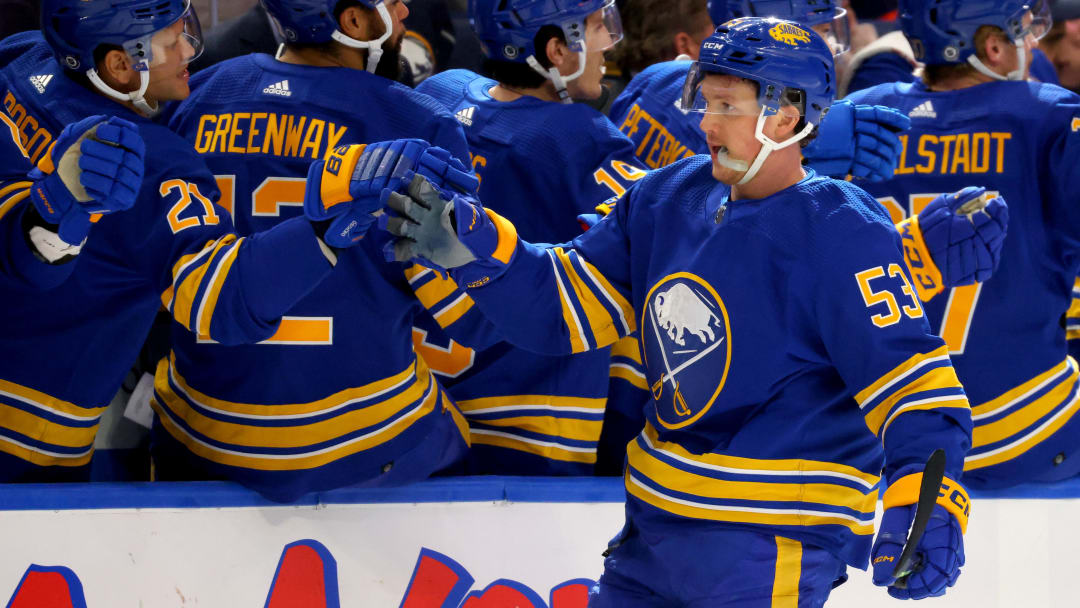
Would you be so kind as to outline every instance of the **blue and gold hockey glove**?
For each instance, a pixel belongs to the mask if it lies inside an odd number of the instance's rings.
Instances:
[[[578,214],[577,219],[584,232],[596,225],[605,217],[611,213],[614,209],[619,197],[614,196],[595,206],[595,213]]]
[[[379,226],[399,238],[386,250],[387,260],[415,261],[440,270],[449,269],[455,281],[467,287],[480,287],[501,275],[509,265],[516,250],[517,238],[516,230],[511,223],[488,209],[483,208],[475,198],[465,193],[451,193],[438,189],[424,175],[417,175],[410,184],[406,195],[390,191],[385,196],[387,208],[394,214],[381,217]]]
[[[332,150],[324,160],[315,161],[309,168],[304,204],[305,215],[315,224],[326,244],[335,248],[348,248],[359,242],[376,219],[375,213],[381,209],[380,201],[382,190],[403,188],[414,175],[416,163],[429,144],[419,139],[402,139],[368,144],[341,145]]]
[[[803,149],[803,155],[810,167],[821,174],[841,178],[850,175],[875,181],[891,178],[902,150],[899,135],[910,128],[910,119],[900,112],[885,106],[858,105],[843,99],[832,104],[826,117],[819,126],[817,136]]]
[[[940,195],[928,204],[917,216],[905,220],[898,225],[902,237],[904,254],[921,300],[927,301],[945,288],[972,284],[989,279],[998,266],[1007,229],[1009,213],[1004,199],[1000,197],[989,198],[982,187],[968,187],[954,193]]]
[[[67,126],[29,175],[33,183],[29,195],[40,216],[48,223],[58,225],[57,235],[67,244],[78,246],[86,239],[91,226],[101,215],[130,209],[134,204],[143,179],[145,146],[136,126],[127,120],[94,115]]]
[[[884,514],[871,554],[874,585],[888,587],[888,594],[899,599],[916,599],[944,595],[948,587],[954,585],[965,562],[963,536],[966,530],[970,506],[968,495],[961,485],[947,477],[943,479],[936,504],[925,532],[917,547],[912,571],[903,587],[893,585],[896,581],[892,574],[899,559],[915,514],[922,477],[922,472],[901,477],[889,486],[883,497]]]

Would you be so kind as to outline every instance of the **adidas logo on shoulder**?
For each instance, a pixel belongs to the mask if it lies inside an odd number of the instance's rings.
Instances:
[[[291,97],[291,92],[289,88],[288,80],[283,80],[270,85],[262,90],[264,94],[277,95],[287,97]]]
[[[455,114],[455,118],[462,124],[466,126],[472,126],[473,122],[473,117],[476,109],[475,105],[467,108],[465,108],[459,111]]]
[[[54,76],[51,74],[45,74],[41,75],[30,76],[29,80],[34,86],[39,93],[44,93],[46,88]]]
[[[937,115],[933,107],[932,102],[928,100],[917,106],[909,113],[909,117],[914,118],[918,117],[925,118],[937,118]]]

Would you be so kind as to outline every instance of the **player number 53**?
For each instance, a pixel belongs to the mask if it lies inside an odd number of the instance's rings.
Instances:
[[[876,327],[883,328],[896,324],[901,320],[901,311],[911,319],[922,317],[924,313],[911,285],[898,263],[892,263],[886,268],[882,266],[873,267],[855,274],[859,289],[867,308],[876,312],[869,318]],[[902,294],[906,297],[903,303],[899,304],[892,290],[899,283]],[[882,311],[880,304],[885,304],[887,312]],[[879,287],[876,291],[872,282]]]

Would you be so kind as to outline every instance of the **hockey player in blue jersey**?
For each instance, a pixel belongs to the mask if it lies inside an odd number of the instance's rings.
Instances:
[[[58,170],[62,182],[69,143],[78,131],[63,132],[64,126],[94,115],[113,115],[134,124],[146,147],[143,179],[130,209],[113,211],[91,224],[85,211],[97,211],[77,198],[63,211],[54,204],[64,190],[56,179],[43,177],[26,194],[27,184],[17,179],[0,184],[5,256],[23,260],[22,273],[68,275],[45,291],[25,285],[28,281],[0,280],[5,315],[0,324],[0,478],[7,481],[85,480],[100,415],[117,391],[157,312],[163,305],[189,332],[223,343],[255,342],[272,336],[282,314],[330,272],[335,256],[304,217],[243,239],[232,232],[230,218],[218,204],[219,191],[213,177],[186,141],[148,119],[165,101],[182,99],[189,93],[186,65],[201,48],[197,18],[182,0],[48,0],[43,3],[43,31],[14,35],[0,43],[0,111],[17,126],[18,146],[3,146],[0,166],[9,167],[30,160],[45,177]],[[112,158],[137,146],[105,123],[78,145],[92,157]],[[60,241],[75,246],[50,259],[31,231],[51,228]],[[121,144],[88,147],[92,137]],[[28,259],[27,248],[34,246],[43,259]],[[91,160],[84,157],[78,164],[86,171]],[[18,234],[21,225],[30,243]]]
[[[676,105],[689,65],[688,61],[669,61],[655,64],[637,75],[613,103],[609,115],[619,129],[634,141],[636,155],[648,168],[659,168],[682,158],[706,152],[707,145],[694,115],[683,112]],[[842,178],[849,174],[859,178],[880,179],[890,176],[899,152],[897,133],[907,128],[908,119],[886,107],[856,106],[845,101],[834,105],[830,117],[820,125],[818,135],[803,153],[810,166],[820,173]],[[845,53],[851,45],[846,12],[834,0],[778,2],[763,0],[709,0],[708,11],[716,26],[731,18],[754,16],[788,19],[811,26],[827,40],[834,54]]]
[[[464,127],[473,167],[481,181],[479,191],[531,241],[564,242],[581,233],[576,215],[593,212],[597,204],[623,193],[628,185],[646,173],[634,157],[631,143],[600,112],[569,100],[599,97],[605,52],[623,36],[614,0],[556,0],[551,2],[476,0],[469,6],[471,21],[483,48],[491,79],[460,69],[434,75],[417,87],[452,110]],[[474,444],[466,470],[471,473],[592,475],[604,421],[610,359],[607,349],[570,356],[544,356],[503,342],[475,353],[440,337],[437,329],[422,327],[419,347],[431,361],[442,352],[447,386],[469,420]]]
[[[422,317],[471,345],[469,329],[486,327],[468,297],[453,283],[424,268],[383,261],[380,247],[385,235],[364,236],[374,217],[363,214],[339,222],[341,228],[356,220],[348,238],[363,238],[358,246],[339,253],[337,266],[325,281],[289,309],[277,333],[261,344],[226,347],[174,327],[172,351],[156,368],[152,449],[159,479],[218,478],[237,480],[276,500],[290,501],[305,492],[356,484],[387,485],[418,481],[462,458],[469,437],[461,415],[413,349],[412,326]],[[255,53],[210,66],[192,78],[192,94],[170,117],[169,126],[193,145],[217,178],[241,235],[281,225],[304,213],[303,202],[318,199],[327,175],[314,170],[304,190],[310,163],[330,155],[323,168],[348,178],[356,166],[368,171],[403,171],[417,162],[421,148],[415,143],[395,148],[365,164],[358,154],[333,152],[357,144],[402,138],[423,138],[467,161],[468,153],[460,125],[447,110],[428,97],[380,75],[397,66],[395,49],[401,44],[408,9],[402,0],[263,0],[286,44],[279,58]],[[459,163],[457,174],[461,187],[475,190],[476,180]],[[358,99],[362,107],[341,100]]]
[[[398,259],[425,258],[466,284],[476,304],[510,341],[545,352],[578,352],[604,346],[638,327],[642,334],[642,355],[653,399],[642,434],[627,446],[627,525],[611,545],[591,607],[624,606],[821,606],[849,565],[865,569],[873,556],[875,582],[902,599],[942,595],[958,578],[969,506],[959,480],[971,438],[971,412],[941,338],[933,336],[904,265],[900,236],[881,207],[859,187],[804,171],[796,143],[808,136],[834,99],[835,85],[831,52],[820,36],[790,21],[749,18],[728,22],[705,42],[688,78],[681,108],[702,114],[711,156],[695,156],[651,173],[629,188],[610,215],[567,245],[533,245],[519,238],[512,223],[464,196],[440,191],[417,177],[406,195],[390,194],[387,229],[401,237],[393,250]],[[938,447],[947,454],[944,490],[921,542],[922,568],[897,587],[891,574],[911,523],[923,462]],[[1001,238],[1000,227],[982,210],[946,225],[976,229],[970,238]],[[884,488],[885,514],[875,543],[873,521],[879,486]]]
[[[901,24],[926,67],[920,82],[882,85],[852,94],[857,103],[888,102],[912,117],[912,131],[904,137],[904,154],[893,179],[866,188],[881,201],[911,214],[940,192],[978,184],[1009,200],[1011,221],[998,272],[988,280],[937,297],[925,307],[933,330],[944,337],[958,373],[969,394],[975,424],[972,449],[965,463],[964,483],[977,488],[995,488],[1033,481],[1056,481],[1080,473],[1080,379],[1074,359],[1067,357],[1064,315],[1069,308],[1077,273],[1078,226],[1076,195],[1080,190],[1080,97],[1057,86],[1026,81],[1033,47],[1050,26],[1049,12],[1044,2],[952,0],[942,1],[911,0],[901,3]]]

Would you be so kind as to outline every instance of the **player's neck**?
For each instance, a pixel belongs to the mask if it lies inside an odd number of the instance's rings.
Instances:
[[[926,86],[930,91],[940,92],[964,89],[991,82],[995,82],[995,80],[979,72],[950,78],[942,79]]]
[[[353,49],[338,44],[333,53],[328,53],[320,50],[308,48],[295,48],[287,46],[277,59],[282,62],[297,65],[304,65],[318,67],[343,67],[353,69],[362,70],[366,69],[366,62],[367,50]]]
[[[539,87],[533,88],[517,88],[511,87],[502,83],[497,84],[488,91],[489,95],[497,101],[504,102],[511,102],[526,96],[534,97],[545,101],[558,102],[559,98],[556,92],[553,84],[549,81],[545,81],[545,83]]]
[[[806,173],[802,167],[797,145],[773,151],[763,164],[757,174],[749,183],[740,185],[736,184],[731,186],[731,200],[750,199],[763,199],[794,185],[806,177]]]

